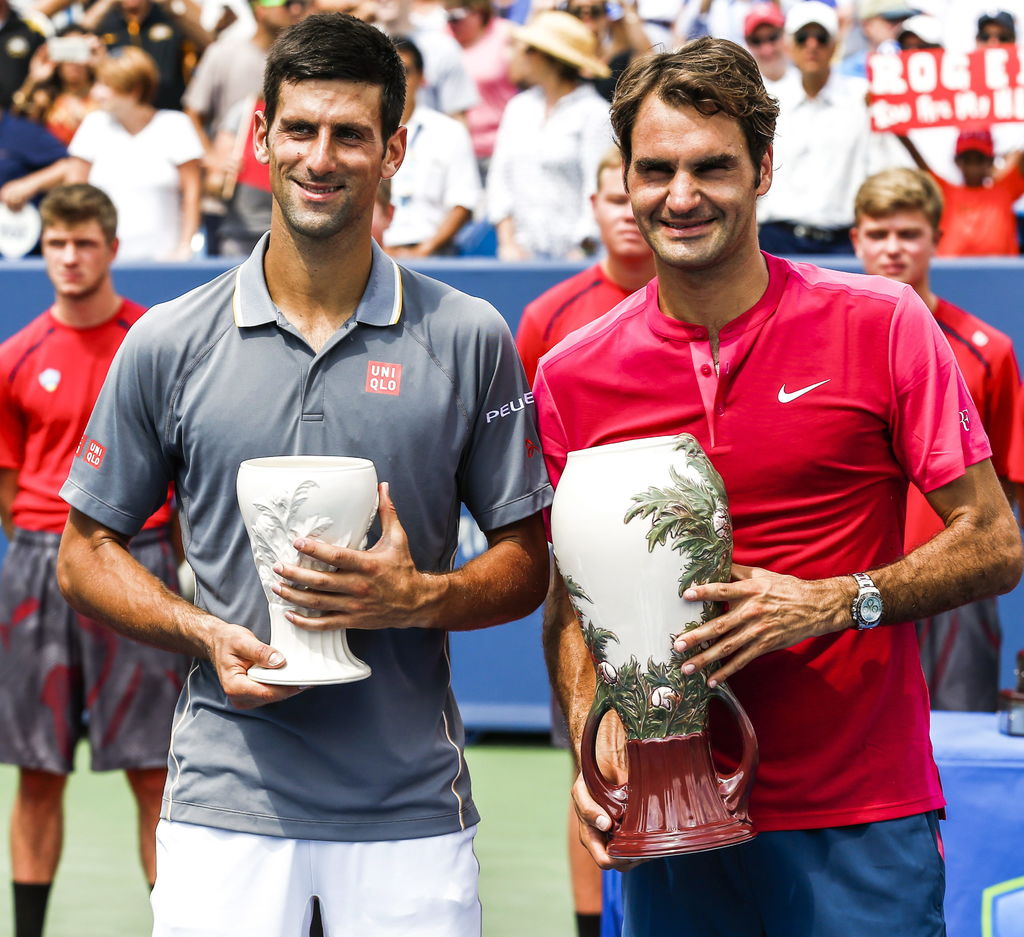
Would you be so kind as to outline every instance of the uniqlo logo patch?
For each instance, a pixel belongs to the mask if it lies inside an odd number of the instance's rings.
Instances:
[[[89,440],[84,453],[84,460],[93,467],[97,469],[101,466],[105,453],[105,447],[94,440]]]
[[[403,366],[399,364],[371,361],[368,364],[365,389],[366,392],[392,395],[396,396],[400,394],[402,371]]]

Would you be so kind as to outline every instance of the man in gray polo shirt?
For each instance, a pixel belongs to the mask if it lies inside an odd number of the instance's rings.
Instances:
[[[272,229],[242,266],[172,302],[154,308],[127,337],[105,385],[62,496],[73,506],[60,555],[61,586],[72,603],[140,640],[191,653],[196,657],[176,712],[160,828],[154,933],[262,937],[303,933],[316,898],[331,935],[477,935],[480,927],[472,837],[477,817],[462,752],[463,731],[451,691],[446,632],[489,626],[522,616],[541,602],[547,581],[547,552],[539,513],[551,496],[537,448],[532,401],[507,326],[491,306],[396,265],[371,242],[370,227],[377,185],[399,168],[405,149],[403,69],[390,41],[373,27],[339,14],[323,14],[285,31],[269,53],[265,83],[266,111],[256,131],[256,155],[270,167],[274,199]],[[366,681],[304,689],[260,684],[245,675],[250,665],[280,666],[283,657],[270,646],[267,608],[233,490],[238,466],[244,459],[282,454],[327,454],[371,458],[382,481],[379,540],[366,552],[344,551],[310,539],[295,542],[300,552],[339,567],[335,574],[279,567],[285,601],[321,611],[318,627],[349,627],[349,645],[374,671]],[[198,581],[197,609],[166,593],[130,557],[124,546],[165,494],[169,480],[177,486],[186,551]],[[453,572],[461,501],[488,535],[489,550]]]

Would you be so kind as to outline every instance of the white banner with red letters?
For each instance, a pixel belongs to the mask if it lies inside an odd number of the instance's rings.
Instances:
[[[905,134],[909,130],[928,127],[955,126],[965,130],[982,129],[999,122],[1024,121],[1024,76],[1017,47],[1012,45],[988,46],[969,52],[948,52],[941,49],[923,49],[890,54],[874,54],[868,58],[869,106],[872,130]]]

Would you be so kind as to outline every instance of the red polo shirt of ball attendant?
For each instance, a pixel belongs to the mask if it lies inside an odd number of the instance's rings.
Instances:
[[[145,308],[125,298],[113,317],[96,327],[77,329],[56,320],[49,309],[0,346],[0,467],[18,470],[18,489],[12,504],[13,525],[26,530],[62,533],[70,510],[58,494],[76,457],[101,461],[104,448],[102,441],[84,440],[82,436],[111,362],[131,326],[146,312]],[[145,524],[146,529],[167,524],[171,513],[166,503]]]
[[[968,466],[989,457],[991,449],[947,341],[913,289],[884,279],[832,272],[767,256],[770,283],[760,301],[721,330],[717,373],[705,329],[664,316],[659,310],[656,280],[591,325],[575,333],[542,358],[534,390],[551,482],[557,486],[568,452],[617,441],[687,432],[697,438],[724,479],[735,531],[735,562],[811,579],[850,574],[887,564],[902,555],[907,479],[928,491],[961,477]],[[914,628],[908,623],[829,634],[762,656],[729,679],[758,731],[761,761],[751,801],[751,817],[760,830],[816,828],[877,821],[939,808],[944,803],[931,750],[928,703]],[[727,719],[714,715],[711,731],[722,766],[737,762],[739,743]]]
[[[532,384],[539,359],[573,331],[593,321],[608,312],[629,296],[632,291],[623,288],[607,277],[599,263],[550,288],[525,307],[516,336],[516,342],[528,381]]]
[[[997,475],[1003,478],[1011,477],[1011,453],[1018,437],[1024,437],[1024,423],[1018,418],[1016,401],[1020,390],[1020,378],[1011,338],[976,317],[940,298],[934,316],[948,340],[972,398],[977,408],[992,449],[992,462]],[[905,537],[905,550],[909,552],[929,540],[943,528],[942,521],[918,489],[911,487],[908,497]]]

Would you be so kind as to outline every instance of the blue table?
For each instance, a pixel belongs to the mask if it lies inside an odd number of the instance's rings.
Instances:
[[[949,937],[1024,937],[1024,737],[1011,737],[998,733],[994,714],[935,712],[932,721],[932,740],[947,802],[947,821],[941,825],[947,864],[946,915]]]

